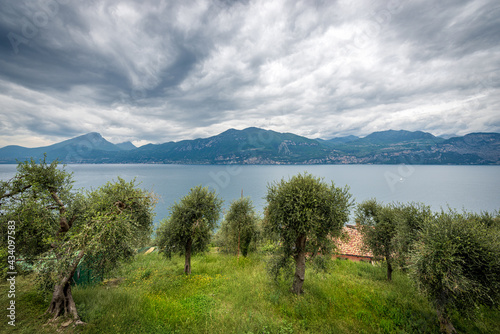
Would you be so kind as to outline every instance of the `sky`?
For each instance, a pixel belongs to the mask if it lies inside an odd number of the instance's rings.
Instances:
[[[463,135],[474,132],[500,132],[500,3],[496,0],[461,1],[345,0],[270,1],[186,0],[152,1],[0,0],[0,145],[44,146],[91,132],[98,132],[113,143],[131,141],[137,145],[209,137],[231,128],[240,129],[255,127],[324,139],[349,135],[365,136],[375,131],[394,130],[426,131],[436,135]]]

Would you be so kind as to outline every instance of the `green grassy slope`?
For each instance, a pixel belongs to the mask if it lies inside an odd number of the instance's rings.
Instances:
[[[384,267],[338,260],[328,262],[328,271],[316,270],[310,264],[307,270],[303,296],[297,297],[289,292],[290,281],[285,279],[277,284],[272,282],[266,272],[265,261],[253,254],[248,258],[238,258],[213,253],[194,257],[192,262],[193,274],[187,278],[183,273],[183,258],[175,256],[170,261],[154,253],[147,255],[138,255],[134,261],[124,266],[115,276],[121,278],[118,284],[110,283],[92,287],[75,287],[73,293],[79,313],[86,326],[65,329],[65,333],[301,333],[439,333],[437,318],[430,304],[418,294],[406,275],[396,272],[392,283],[386,281]],[[3,332],[27,333],[52,333],[55,328],[43,325],[47,319],[41,316],[49,302],[34,291],[29,279],[24,278],[18,282],[17,309],[17,321],[15,329],[1,326]],[[479,319],[474,322],[454,316],[453,320],[456,328],[463,333],[493,333],[500,328],[500,311],[482,310]],[[6,285],[2,282],[0,301],[3,310],[7,302]]]

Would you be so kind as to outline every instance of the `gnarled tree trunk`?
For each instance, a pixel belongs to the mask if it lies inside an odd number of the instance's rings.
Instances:
[[[296,268],[292,288],[293,292],[299,295],[303,292],[302,288],[305,277],[305,273],[306,243],[306,234],[302,234],[297,237],[296,242],[296,249],[297,253],[294,257],[296,264]]]
[[[69,267],[66,272],[62,273],[60,277],[60,281],[54,287],[53,296],[46,313],[53,315],[52,322],[61,316],[72,318],[75,324],[84,324],[80,319],[77,312],[75,303],[72,296],[70,281],[76,270],[80,261],[84,257],[84,252],[82,249],[78,254],[73,263]],[[73,217],[69,222],[64,215],[66,208],[54,189],[50,191],[52,197],[58,206],[60,215],[59,218],[59,222],[60,228],[55,237],[60,237],[69,231],[76,217]],[[60,258],[57,254],[57,245],[52,243],[52,247],[56,250],[56,256],[60,261]]]
[[[77,312],[75,303],[72,296],[70,281],[74,274],[80,261],[85,253],[81,250],[80,252],[70,268],[68,270],[62,277],[59,283],[55,285],[52,299],[46,312],[47,313],[53,315],[52,321],[61,316],[72,318],[75,324],[85,324],[80,319]]]
[[[191,274],[191,262],[192,244],[192,239],[189,239],[186,244],[185,251],[185,262],[184,273],[188,275]]]
[[[456,334],[457,332],[450,320],[448,315],[445,311],[441,310],[438,306],[437,311],[438,318],[440,325],[440,329],[442,333],[451,334]]]
[[[78,315],[74,301],[72,296],[70,282],[55,285],[53,294],[51,302],[47,311],[47,313],[52,314],[54,319],[60,316],[65,316],[71,317],[75,322],[80,320]]]

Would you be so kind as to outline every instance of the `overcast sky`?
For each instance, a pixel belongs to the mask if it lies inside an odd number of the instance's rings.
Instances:
[[[231,128],[241,129],[252,126],[283,132],[291,132],[311,138],[328,138],[353,134],[359,136],[387,129],[423,130],[437,135],[479,132],[500,132],[500,4],[498,0],[458,1],[374,1],[349,0],[301,1],[252,1],[208,0],[152,1],[0,0],[0,147],[13,144],[31,147],[46,145],[95,131],[114,143],[131,140],[138,145],[212,136]]]

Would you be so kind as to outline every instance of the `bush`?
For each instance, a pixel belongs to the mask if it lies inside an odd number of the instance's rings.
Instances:
[[[494,306],[498,307],[500,300],[500,236],[499,229],[495,226],[487,225],[479,215],[461,214],[451,211],[441,213],[426,221],[420,233],[410,260],[410,273],[420,290],[426,295],[436,308],[442,331],[449,333],[456,332],[450,320],[450,313],[457,311],[463,316],[474,317],[476,311],[481,305]]]

